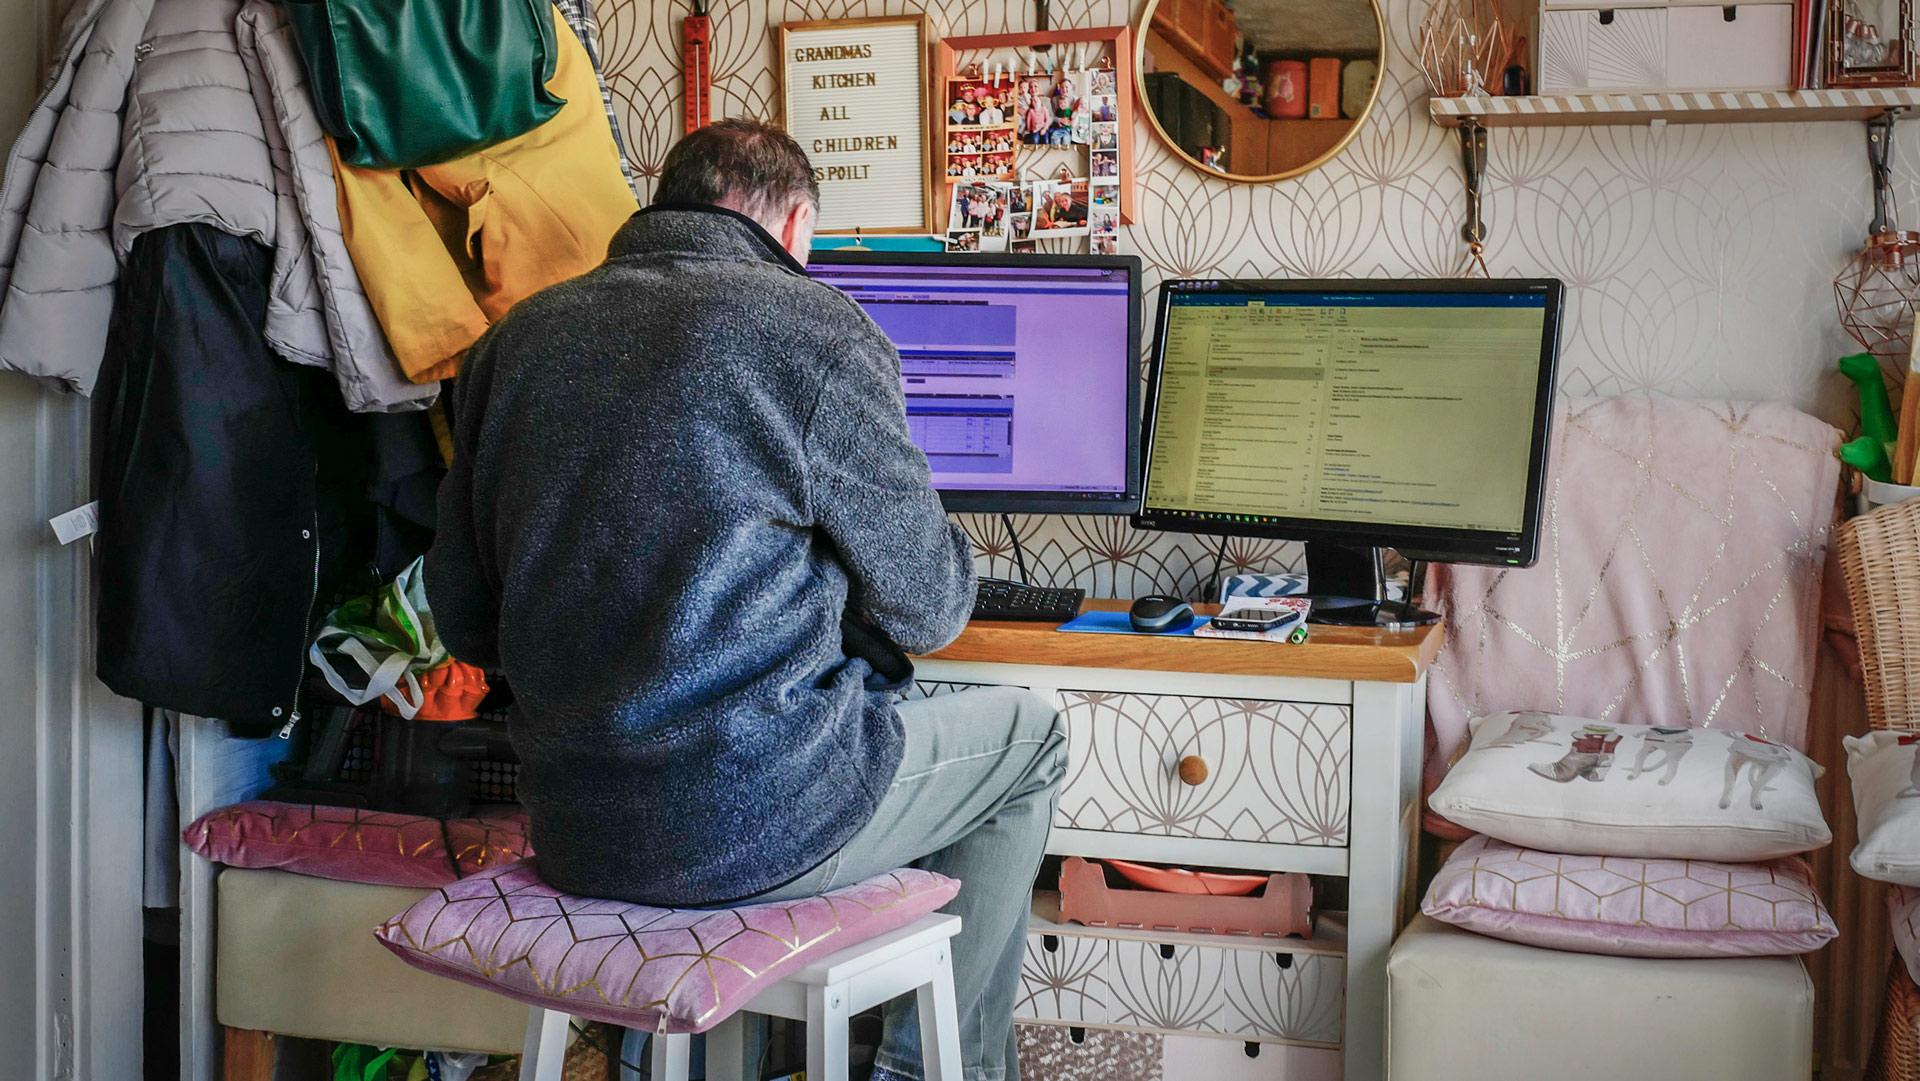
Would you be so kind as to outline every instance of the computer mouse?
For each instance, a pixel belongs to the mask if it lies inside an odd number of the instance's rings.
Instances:
[[[1163,595],[1151,595],[1137,598],[1132,605],[1129,614],[1131,626],[1138,632],[1161,633],[1182,630],[1194,621],[1194,611],[1187,602],[1178,597]]]

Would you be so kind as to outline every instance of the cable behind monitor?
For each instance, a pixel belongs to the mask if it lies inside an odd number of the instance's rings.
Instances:
[[[1020,583],[1024,585],[1031,585],[1023,550],[1016,530],[1009,514],[1002,512],[999,516],[1011,544],[1011,550],[1014,557],[1019,576]]]
[[[1224,557],[1229,538],[1227,534],[1222,534],[1218,537],[1219,545],[1216,549],[1212,573],[1207,583],[1207,587],[1200,600],[1210,604],[1218,594],[1221,583],[1221,576],[1224,569]]]

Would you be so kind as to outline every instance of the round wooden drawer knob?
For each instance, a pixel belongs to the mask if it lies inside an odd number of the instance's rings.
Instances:
[[[1198,786],[1206,780],[1209,774],[1208,764],[1201,756],[1191,755],[1182,758],[1177,765],[1177,773],[1180,780],[1189,786]]]

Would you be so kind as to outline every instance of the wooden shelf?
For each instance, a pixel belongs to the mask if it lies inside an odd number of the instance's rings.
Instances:
[[[1634,125],[1656,123],[1789,123],[1815,121],[1865,121],[1892,109],[1920,108],[1920,87],[1889,87],[1800,91],[1716,91],[1570,94],[1554,96],[1430,98],[1430,110],[1434,123],[1456,128],[1464,118],[1475,117],[1486,127]]]
[[[1245,640],[1173,636],[1059,632],[1053,623],[976,620],[950,645],[928,656],[940,660],[1016,664],[1042,664],[1114,669],[1413,683],[1424,673],[1438,651],[1442,635],[1438,624],[1398,633],[1357,627],[1312,626],[1309,641],[1299,645]],[[1083,610],[1127,611],[1129,600],[1097,599],[1083,603]],[[1194,605],[1200,615],[1218,614],[1219,605]]]
[[[1224,935],[1130,928],[1094,927],[1063,921],[1060,917],[1060,894],[1051,890],[1035,890],[1028,924],[1030,933],[1208,948],[1248,949],[1306,954],[1343,955],[1347,952],[1347,916],[1344,911],[1315,913],[1313,937],[1273,939],[1244,935]]]

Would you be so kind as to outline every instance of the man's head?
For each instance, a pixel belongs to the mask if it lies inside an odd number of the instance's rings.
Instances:
[[[710,204],[734,210],[757,221],[803,264],[808,259],[819,202],[819,189],[809,160],[800,146],[780,128],[750,120],[728,119],[706,126],[683,138],[668,152],[654,197],[654,205],[681,203]]]

